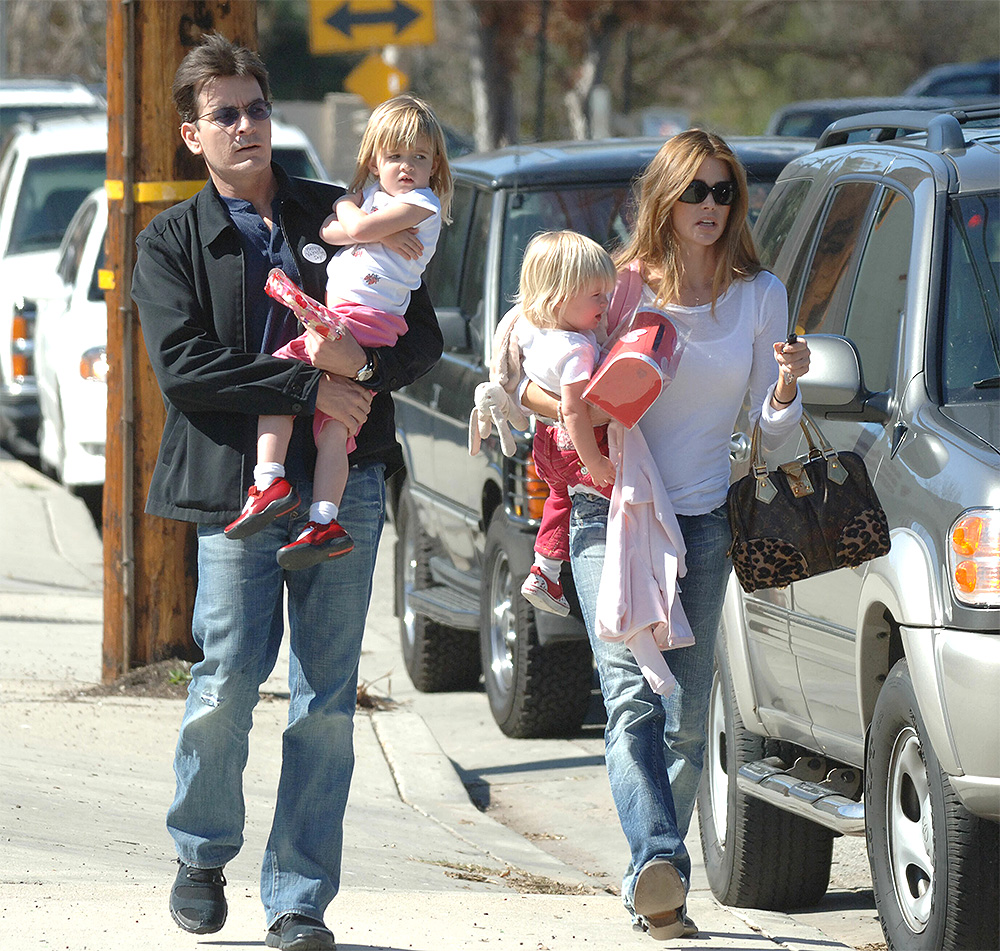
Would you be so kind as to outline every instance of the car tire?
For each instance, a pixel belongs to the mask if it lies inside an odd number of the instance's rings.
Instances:
[[[913,951],[943,951],[999,948],[998,930],[998,823],[974,816],[963,807],[939,765],[921,716],[905,658],[892,668],[881,689],[873,715],[865,769],[866,834],[876,905],[889,949]]]
[[[400,644],[406,670],[415,688],[421,692],[440,692],[475,688],[478,683],[480,665],[477,639],[473,631],[460,630],[444,625],[416,612],[410,600],[411,591],[427,587],[432,583],[429,562],[433,549],[431,540],[423,529],[408,489],[404,486],[400,493],[396,516],[397,541],[395,555],[396,603],[400,620]]]
[[[485,685],[492,715],[503,733],[514,738],[524,738],[573,735],[580,729],[590,704],[593,682],[593,658],[588,641],[581,639],[559,641],[543,646],[538,641],[534,609],[520,594],[520,586],[532,563],[531,536],[514,526],[501,510],[492,519],[486,539],[480,612],[480,650]]]
[[[699,824],[706,874],[713,894],[722,904],[782,911],[813,906],[825,896],[829,883],[834,832],[809,821],[781,810],[738,789],[736,778],[740,765],[767,757],[767,740],[746,730],[739,714],[723,641],[721,637],[716,653],[716,668],[707,718],[704,772],[698,795]]]

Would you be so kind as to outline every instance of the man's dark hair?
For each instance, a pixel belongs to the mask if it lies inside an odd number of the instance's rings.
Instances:
[[[264,99],[270,100],[268,73],[264,63],[256,52],[236,45],[218,32],[204,35],[202,42],[187,53],[177,69],[172,88],[172,97],[182,121],[193,122],[197,115],[197,97],[204,85],[213,79],[230,76],[251,77],[257,80]]]

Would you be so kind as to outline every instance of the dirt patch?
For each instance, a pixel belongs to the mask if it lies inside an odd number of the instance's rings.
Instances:
[[[81,696],[123,696],[174,699],[186,699],[190,675],[191,662],[174,658],[135,668],[111,682],[95,686],[81,692]]]
[[[465,863],[461,864],[439,861],[428,863],[444,867],[446,876],[466,881],[487,882],[504,885],[522,894],[577,895],[592,895],[597,893],[606,892],[614,894],[613,890],[581,884],[567,884],[511,866],[500,869]]]
[[[123,696],[186,700],[192,662],[173,658],[136,668],[109,683],[97,685],[80,692],[79,696]],[[357,706],[360,711],[370,712],[393,709],[398,703],[391,698],[378,693],[373,687],[377,680],[360,682],[357,689]],[[270,694],[262,694],[261,700],[271,699]]]

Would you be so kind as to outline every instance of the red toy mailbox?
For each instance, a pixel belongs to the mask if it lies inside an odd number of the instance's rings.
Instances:
[[[631,429],[674,376],[684,346],[674,325],[664,314],[654,311],[639,310],[629,327],[615,342],[583,393],[584,399]]]

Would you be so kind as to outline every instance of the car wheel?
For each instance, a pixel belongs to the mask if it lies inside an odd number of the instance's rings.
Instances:
[[[559,641],[543,646],[539,644],[533,607],[520,595],[520,586],[532,563],[531,536],[517,529],[500,510],[494,517],[487,532],[481,602],[480,648],[486,689],[493,717],[504,734],[516,738],[568,735],[579,730],[589,707],[593,681],[593,659],[589,643],[582,639]]]
[[[720,639],[707,721],[704,773],[698,796],[699,823],[706,875],[713,893],[720,902],[732,906],[779,910],[808,907],[820,901],[829,886],[834,832],[742,792],[735,781],[740,765],[767,757],[766,740],[745,729],[738,710],[724,645]]]
[[[972,815],[961,804],[947,780],[928,741],[906,661],[902,659],[893,667],[882,687],[874,711],[866,760],[865,783],[866,833],[876,904],[889,948],[922,951],[950,951],[954,949],[994,949],[1000,947],[998,932],[998,824]]]
[[[411,592],[430,586],[432,582],[429,564],[432,548],[431,540],[423,530],[408,490],[404,487],[400,494],[396,517],[397,540],[395,566],[396,602],[400,619],[400,641],[405,667],[415,688],[422,692],[438,692],[452,690],[471,689],[477,685],[479,676],[478,643],[474,632],[451,628],[416,612],[411,601]]]

